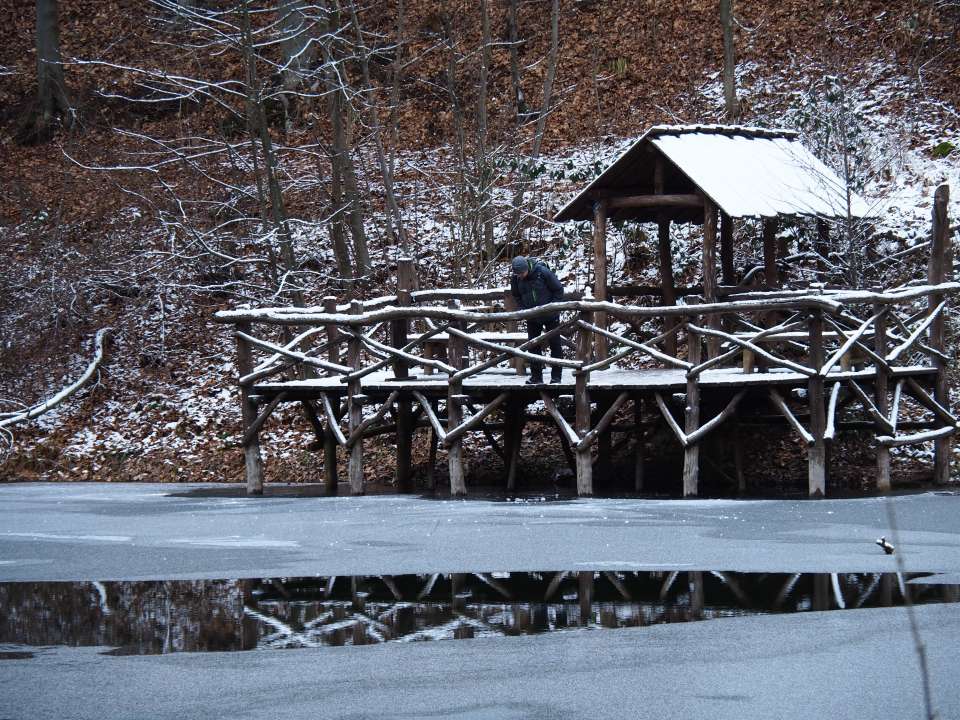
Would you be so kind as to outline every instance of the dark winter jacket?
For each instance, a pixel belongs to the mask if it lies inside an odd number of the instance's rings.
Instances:
[[[511,292],[520,308],[527,309],[562,300],[564,296],[564,289],[554,273],[543,262],[528,258],[529,270],[525,278],[521,278],[513,274],[511,280]]]

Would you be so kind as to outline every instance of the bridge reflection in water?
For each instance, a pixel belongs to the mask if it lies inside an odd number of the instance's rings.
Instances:
[[[913,603],[960,602],[960,585],[938,583],[927,574],[859,573],[788,574],[708,571],[586,571],[355,576],[197,581],[0,583],[0,643],[35,646],[104,646],[116,654],[144,654],[354,645],[545,633],[572,628],[618,628],[748,615],[904,605],[907,592]]]

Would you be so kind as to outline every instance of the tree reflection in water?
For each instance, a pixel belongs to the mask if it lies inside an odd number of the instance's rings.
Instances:
[[[288,578],[202,581],[16,583],[0,584],[0,642],[35,646],[105,646],[115,653],[148,654],[372,644],[393,641],[407,642],[542,633],[580,627],[620,628],[744,615],[902,605],[907,589],[914,603],[960,601],[960,585],[909,583],[926,574],[899,575],[874,573],[810,574],[657,571],[653,572],[576,571]]]

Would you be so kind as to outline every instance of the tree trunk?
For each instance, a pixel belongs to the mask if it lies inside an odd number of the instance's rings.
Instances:
[[[724,96],[726,119],[730,122],[738,122],[741,114],[741,105],[736,96],[735,73],[736,68],[733,27],[733,0],[720,0],[720,12],[723,35],[724,60],[723,65],[723,76]]]
[[[304,13],[305,3],[301,0],[283,0],[279,9],[281,31],[282,35],[280,45],[282,56],[282,82],[285,90],[296,90],[303,82],[304,75],[308,72],[314,57],[314,46],[311,42],[311,24]]]
[[[59,116],[64,116],[69,120],[71,116],[71,110],[66,91],[60,47],[57,0],[36,0],[37,99],[37,107],[31,128],[35,138],[42,140],[50,136],[55,119]]]
[[[397,201],[393,179],[395,164],[393,153],[388,158],[383,139],[383,133],[373,87],[369,66],[369,51],[363,37],[355,1],[350,4],[351,19],[360,53],[360,63],[364,87],[368,100],[370,124],[379,167],[383,181],[387,207],[387,229],[391,244],[399,244],[403,254],[409,254],[409,247],[400,209]],[[394,147],[398,133],[399,123],[397,110],[401,77],[404,24],[404,7],[403,0],[398,0],[397,15],[397,31],[396,56],[393,63],[391,97],[391,134],[394,138]]]
[[[553,0],[551,12],[551,41],[546,74],[544,80],[542,102],[536,126],[531,156],[534,161],[538,159],[541,151],[544,133],[552,99],[552,90],[555,79],[558,60],[559,40],[559,23],[560,5],[559,0]],[[525,193],[525,181],[521,179],[515,192],[512,203],[512,210],[509,229],[509,236],[513,244],[519,248],[519,241],[522,211]],[[520,117],[518,113],[518,131],[520,124]]]

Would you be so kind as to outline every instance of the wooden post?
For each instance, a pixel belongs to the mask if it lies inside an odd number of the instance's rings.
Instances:
[[[594,591],[594,571],[578,571],[578,597],[580,609],[580,624],[584,626],[588,625],[592,619],[592,602]]]
[[[762,222],[762,231],[765,281],[768,288],[776,288],[780,287],[780,279],[777,271],[776,254],[777,250],[776,247],[777,217],[771,218],[764,218]]]
[[[324,449],[324,493],[329,496],[334,496],[338,494],[338,487],[337,444],[335,435],[327,422],[323,435]],[[330,323],[325,326],[327,338],[330,342],[327,353],[329,362],[340,364],[339,332],[335,324]],[[325,296],[323,300],[323,308],[325,313],[331,314],[336,313],[337,299],[332,296]]]
[[[704,583],[702,571],[693,571],[688,573],[688,580],[689,586],[691,619],[702,619],[705,605]]]
[[[736,285],[735,269],[734,264],[733,229],[733,219],[725,213],[721,212],[720,248],[721,258],[721,274],[723,284],[729,286]]]
[[[928,270],[928,281],[932,284],[942,283],[948,278],[952,278],[952,254],[948,216],[949,188],[948,184],[942,184],[935,191],[932,215],[932,242],[930,260]],[[939,484],[944,484],[950,481],[951,436],[935,439],[934,481]],[[935,356],[933,362],[937,371],[934,398],[944,408],[950,409],[948,372],[947,364],[941,359]],[[941,352],[945,350],[945,312],[941,312],[929,327],[929,343],[932,348]],[[930,295],[928,302],[931,310],[944,300],[942,294]]]
[[[683,484],[683,497],[689,497],[698,496],[699,456],[699,443],[692,443],[684,449]],[[686,389],[685,416],[685,434],[689,435],[699,428],[700,412],[700,396],[698,376],[687,378]],[[688,348],[687,359],[691,364],[696,365],[700,363],[702,358],[700,337],[687,330],[687,342]]]
[[[663,295],[663,305],[668,306],[676,305],[676,293],[673,276],[672,251],[670,237],[670,220],[665,215],[661,214],[658,219],[658,244],[661,280]],[[677,348],[677,339],[675,335],[671,335],[664,340],[664,347],[668,355],[676,356]],[[665,317],[663,325],[665,331],[675,326],[677,322],[671,317]]]
[[[260,450],[259,433],[254,432],[244,446],[246,488],[248,495],[262,495],[264,482],[263,471],[263,464]],[[257,418],[257,407],[255,402],[250,398],[249,385],[240,387],[242,420],[244,436]],[[236,340],[237,350],[237,361],[239,377],[250,374],[253,370],[252,352],[249,343],[237,336]],[[235,328],[240,332],[251,335],[251,328],[249,323],[240,323]]]
[[[605,302],[608,298],[607,291],[606,227],[607,217],[607,200],[599,200],[594,205],[594,228],[593,239],[595,284],[593,292],[596,300]],[[606,359],[608,344],[606,336],[597,335],[595,339],[597,359]],[[596,324],[606,330],[607,324],[607,317],[605,313],[598,313],[596,317]]]
[[[658,247],[661,281],[663,293],[663,305],[668,306],[676,304],[676,295],[673,276],[672,253],[670,237],[670,218],[664,213],[660,213],[657,218],[658,228]],[[654,178],[654,193],[660,195],[664,194],[664,158],[658,154],[655,161]],[[664,340],[664,347],[667,353],[676,356],[676,337],[672,335]],[[673,318],[664,317],[664,331],[673,327],[676,323]]]
[[[891,460],[889,447],[880,444],[877,448],[877,488],[879,492],[888,492],[891,488]],[[880,365],[875,365],[876,374],[875,383],[875,402],[878,411],[886,417],[889,413],[888,390],[889,377]],[[878,315],[874,325],[875,350],[880,357],[885,357],[887,353],[887,341],[886,330],[887,320],[885,315]],[[878,313],[884,308],[880,304],[874,304],[874,314]]]
[[[608,427],[597,437],[597,456],[594,476],[599,479],[600,483],[609,483],[612,472],[612,435]],[[603,393],[597,399],[595,411],[591,420],[591,427],[594,427],[605,414],[612,404],[612,400]]]
[[[401,395],[397,403],[396,425],[397,459],[395,481],[397,488],[402,492],[410,492],[412,488],[412,442],[414,430],[412,423],[412,410],[409,396]],[[416,277],[414,264],[412,258],[399,258],[397,271],[398,281],[397,305],[403,307],[410,306],[412,302],[411,293],[415,287]],[[409,321],[406,317],[391,322],[391,344],[398,349],[404,347],[408,342]],[[409,377],[409,368],[405,361],[398,359],[393,362],[394,377],[404,379]]]
[[[349,450],[348,469],[348,477],[351,495],[362,495],[364,491],[363,456],[363,439],[359,437]],[[348,396],[349,430],[351,435],[362,422],[363,400],[361,380],[357,379],[348,384]],[[352,336],[348,343],[348,364],[354,371],[361,367],[361,340]],[[363,304],[358,300],[353,300],[350,305],[350,313],[354,315],[363,314]],[[362,332],[362,327],[353,327],[356,333]]]
[[[733,446],[735,473],[737,484],[738,494],[743,495],[746,491],[746,479],[744,469],[743,446],[743,442],[738,421],[735,416],[733,420],[733,424],[731,429],[733,437]]]
[[[504,309],[509,312],[515,311],[518,309],[516,300],[509,288],[504,294]],[[517,375],[525,375],[525,364],[522,358],[514,357],[510,362]],[[505,322],[505,328],[506,332],[518,332],[518,322],[515,320]]]
[[[523,400],[511,396],[508,400],[505,408],[504,445],[506,460],[506,488],[511,491],[515,490],[521,448],[523,428],[526,410],[526,404]]]
[[[588,387],[589,373],[580,373],[575,376],[575,430],[582,439],[590,429],[591,413],[591,406]],[[592,496],[593,490],[591,447],[576,450],[577,487],[578,495],[583,496]],[[590,362],[591,348],[591,332],[585,328],[580,327],[577,331],[577,350],[576,357],[579,362],[586,364]],[[582,311],[579,316],[581,320],[590,324],[592,313],[588,311]]]
[[[642,397],[637,393],[633,399],[634,425],[634,435],[635,439],[634,454],[634,489],[635,493],[640,493],[643,491],[644,479],[643,432],[642,413]]]
[[[817,269],[821,272],[825,272],[827,268],[827,264],[826,259],[828,258],[830,250],[830,233],[829,226],[826,220],[819,218],[816,221],[817,238],[815,242],[815,250],[818,256],[817,261]]]
[[[824,378],[817,373],[808,379],[808,397],[810,417],[810,432],[814,440],[813,444],[808,448],[808,495],[813,498],[821,498],[825,496],[827,473],[825,435],[826,424],[824,400]],[[813,310],[810,315],[809,322],[810,348],[810,364],[812,369],[818,372],[824,363],[823,325],[822,310]]]
[[[451,496],[466,496],[465,474],[462,453],[462,439],[458,438],[451,443],[448,449],[448,458]],[[448,385],[447,405],[448,425],[448,432],[462,423],[462,406],[460,402],[460,397],[462,393],[462,380],[449,380]],[[448,363],[458,370],[463,368],[463,340],[453,333],[449,333],[448,346]],[[457,311],[460,306],[459,300],[450,300],[447,306]],[[455,329],[462,329],[463,323],[459,321],[451,321],[450,326]]]
[[[431,428],[430,435],[430,441],[428,455],[428,461],[425,482],[428,489],[432,490],[436,490],[435,470],[439,440],[436,431]]]
[[[716,205],[704,196],[704,214],[702,260],[703,284],[704,297],[707,303],[717,302],[717,279],[716,256],[717,234],[717,219],[718,213]],[[708,360],[716,357],[719,352],[719,339],[710,337],[707,342]],[[711,314],[706,321],[709,328],[719,329],[719,317]]]

